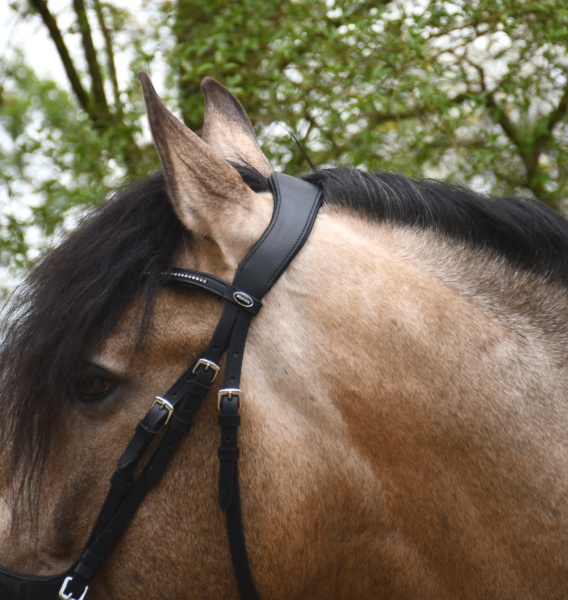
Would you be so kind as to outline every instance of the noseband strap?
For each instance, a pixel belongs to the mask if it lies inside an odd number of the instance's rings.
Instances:
[[[223,386],[217,396],[221,442],[218,452],[220,468],[219,481],[219,504],[227,519],[227,528],[233,566],[241,598],[249,600],[258,599],[247,555],[241,511],[238,466],[239,451],[238,444],[239,410],[242,397],[240,386],[242,362],[250,323],[262,306],[261,301],[290,263],[308,237],[322,202],[321,190],[316,186],[290,176],[275,173],[268,179],[274,200],[273,216],[267,230],[239,265],[232,284],[206,273],[174,268],[162,274],[165,283],[186,286],[207,291],[228,301],[207,348],[163,396],[157,397],[144,418],[138,423],[134,435],[120,458],[110,483],[110,488],[80,559],[69,571],[53,577],[31,576],[0,567],[0,600],[84,600],[89,585],[147,493],[160,481],[184,435],[189,431],[196,411],[209,391],[220,370],[219,363],[222,356],[227,355]],[[135,471],[158,433],[164,429],[163,437],[137,477]]]

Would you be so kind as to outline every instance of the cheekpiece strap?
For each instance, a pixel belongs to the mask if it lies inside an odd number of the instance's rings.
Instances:
[[[239,266],[233,281],[233,287],[243,290],[252,297],[262,300],[288,266],[308,238],[322,202],[322,194],[320,188],[298,179],[282,174],[274,173],[268,180],[275,200],[272,219],[266,231]],[[242,517],[239,485],[238,462],[239,457],[238,432],[242,394],[240,387],[241,370],[247,336],[252,316],[240,311],[236,315],[227,352],[224,386],[218,393],[219,423],[221,431],[221,441],[218,453],[220,462],[219,485],[219,506],[226,516],[228,537],[234,571],[241,597],[246,600],[258,600],[258,594],[255,587],[247,554]],[[231,310],[228,305],[224,311]]]

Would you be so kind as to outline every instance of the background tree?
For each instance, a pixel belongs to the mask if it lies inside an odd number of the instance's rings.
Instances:
[[[159,73],[159,64],[167,63],[166,94],[190,127],[199,129],[204,109],[198,82],[206,75],[213,75],[238,95],[248,111],[273,163],[293,174],[310,168],[288,134],[292,130],[315,164],[353,164],[370,169],[396,170],[415,177],[436,176],[464,182],[492,193],[535,195],[558,210],[566,210],[568,127],[568,54],[567,50],[568,6],[565,1],[523,2],[504,0],[407,1],[309,0],[305,2],[190,0],[148,3],[134,15],[111,1],[69,0],[65,13],[54,13],[46,0],[13,3],[22,18],[40,20],[56,47],[68,81],[56,82],[39,79],[21,53],[2,63],[0,176],[9,193],[0,223],[0,248],[2,263],[20,267],[32,257],[30,237],[45,239],[70,224],[85,207],[100,201],[117,182],[139,176],[158,166],[153,148],[142,134],[143,110],[136,73],[140,69]]]

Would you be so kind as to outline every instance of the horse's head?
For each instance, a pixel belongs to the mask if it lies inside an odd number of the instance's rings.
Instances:
[[[211,78],[202,83],[207,105],[202,139],[184,126],[163,106],[146,76],[141,76],[152,131],[164,172],[127,190],[87,223],[31,275],[23,308],[15,309],[9,335],[14,351],[3,359],[5,449],[11,452],[11,460],[3,463],[1,562],[14,569],[47,575],[68,568],[79,556],[107,490],[109,478],[137,423],[158,395],[163,394],[195,358],[207,347],[224,303],[208,293],[158,285],[161,271],[171,266],[199,270],[232,281],[237,265],[266,229],[272,214],[272,193],[254,193],[228,161],[246,167],[263,182],[273,171],[255,139],[251,124],[237,100]],[[222,516],[216,507],[217,449],[216,407],[214,402],[197,415],[190,441],[184,443],[160,487],[139,509],[130,528],[119,543],[129,548],[99,580],[99,597],[112,597],[122,589],[128,598],[146,591],[144,571],[155,571],[156,597],[181,597],[188,580],[170,571],[186,570],[198,598],[204,593],[221,598],[233,585]],[[10,397],[15,393],[23,397],[21,405]],[[168,540],[164,545],[153,543],[158,539]],[[81,348],[72,338],[81,339]]]
[[[69,568],[80,556],[109,487],[109,479],[138,421],[207,346],[226,303],[206,292],[165,285],[162,273],[170,267],[197,270],[231,281],[239,264],[267,229],[273,213],[273,197],[266,180],[273,170],[258,145],[251,125],[239,102],[213,79],[203,81],[206,109],[202,139],[184,126],[162,105],[147,77],[141,77],[153,136],[164,171],[119,193],[32,272],[12,314],[7,336],[11,351],[2,355],[6,442],[3,471],[1,556],[5,567],[46,577]],[[336,274],[353,260],[337,253],[320,276],[306,265],[322,263],[340,237],[347,243],[351,234],[340,226],[317,234],[278,282],[278,293],[269,295],[249,334],[243,368],[241,414],[249,422],[241,443],[243,500],[246,514],[254,513],[254,524],[246,525],[251,540],[264,538],[275,551],[283,552],[280,567],[259,546],[252,551],[252,564],[269,581],[305,544],[304,526],[311,517],[299,508],[322,486],[328,486],[329,444],[312,425],[324,408],[328,425],[341,423],[337,411],[324,404],[330,386],[338,386],[332,359],[317,368],[329,381],[314,377],[315,358],[327,343],[327,323],[332,328],[342,318],[334,314],[332,294],[340,296],[351,293],[342,286],[334,290]],[[165,597],[228,597],[236,592],[224,522],[217,500],[218,456],[217,402],[214,388],[162,480],[141,504],[91,588],[89,597],[148,596]],[[317,446],[315,457],[305,453],[305,444]],[[354,277],[364,277],[364,270],[353,269]],[[144,469],[145,456],[132,477]],[[282,526],[297,522],[292,533]],[[299,248],[290,248],[286,264]],[[263,449],[255,456],[246,449]],[[320,517],[309,526],[319,528]],[[19,593],[26,598],[24,582]]]

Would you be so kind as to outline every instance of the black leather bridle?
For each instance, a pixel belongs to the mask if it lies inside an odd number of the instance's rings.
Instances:
[[[219,363],[223,353],[227,355],[223,387],[218,393],[219,424],[221,432],[219,490],[219,504],[227,519],[228,536],[234,570],[241,597],[247,600],[258,599],[247,556],[242,521],[237,462],[239,456],[237,433],[240,422],[239,408],[241,400],[240,377],[246,339],[251,320],[261,309],[261,301],[287,267],[308,237],[322,202],[321,190],[314,185],[286,175],[274,173],[268,180],[274,199],[274,208],[271,222],[261,238],[242,261],[231,284],[211,275],[196,271],[174,268],[163,274],[166,282],[206,290],[228,301],[207,348],[163,396],[157,397],[146,415],[138,424],[134,435],[118,462],[116,470],[111,479],[110,488],[81,557],[67,572],[54,576],[25,575],[0,566],[0,599],[6,600],[84,600],[88,587],[149,490],[159,482],[184,434],[189,431],[195,413],[219,372]],[[156,434],[165,428],[162,439],[137,478],[133,474]]]

